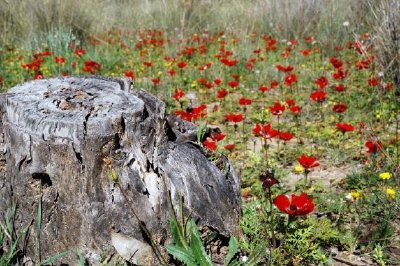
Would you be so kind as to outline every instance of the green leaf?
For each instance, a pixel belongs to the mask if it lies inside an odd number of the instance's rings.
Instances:
[[[190,239],[190,246],[193,253],[195,257],[197,262],[202,266],[213,266],[212,262],[210,258],[206,252],[202,242],[196,225],[194,221],[190,219],[189,223]]]
[[[2,228],[0,228],[0,246],[3,247],[3,245],[5,233],[4,233]]]
[[[47,265],[51,265],[55,264],[56,261],[65,256],[69,253],[69,251],[66,251],[62,252],[58,254],[51,256],[47,258],[39,264],[42,266]]]
[[[206,132],[207,126],[207,121],[206,121],[201,125],[199,127],[197,133],[197,143],[201,144],[200,143],[204,136]]]
[[[166,248],[169,254],[173,256],[176,259],[182,262],[188,266],[197,266],[196,260],[191,250],[188,250],[182,247],[179,247],[175,245],[167,245]]]
[[[229,242],[229,246],[228,253],[225,258],[224,262],[224,266],[228,266],[238,251],[238,243],[237,239],[233,236],[231,236]]]
[[[177,220],[178,219],[173,218],[171,219],[169,219],[169,221],[171,233],[174,243],[176,246],[184,248],[189,249],[189,245],[188,245],[186,240],[183,234],[183,230],[182,225],[179,224]]]

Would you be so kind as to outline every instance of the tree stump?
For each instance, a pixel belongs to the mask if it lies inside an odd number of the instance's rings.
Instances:
[[[207,158],[201,148],[176,136],[196,128],[190,123],[174,118],[177,122],[170,124],[165,116],[165,105],[153,96],[143,91],[130,92],[130,81],[122,79],[110,79],[94,77],[70,77],[31,81],[15,87],[0,97],[0,144],[3,131],[5,148],[6,174],[0,182],[0,214],[16,202],[18,210],[18,222],[20,227],[31,224],[27,252],[29,257],[42,259],[66,250],[79,249],[91,263],[99,263],[100,254],[117,252],[135,264],[157,265],[150,243],[155,243],[161,247],[171,239],[167,222],[172,213],[167,201],[169,193],[176,211],[182,195],[184,213],[195,218],[199,227],[215,230],[222,236],[239,235],[240,196],[238,178],[226,158],[221,157],[217,163]],[[35,231],[39,202],[42,203],[42,227],[39,233]],[[65,263],[76,264],[75,253],[61,259]],[[113,183],[112,176],[118,176],[118,181]],[[37,240],[40,244],[40,249],[34,244]]]

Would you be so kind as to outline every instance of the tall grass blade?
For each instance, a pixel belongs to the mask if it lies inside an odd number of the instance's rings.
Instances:
[[[40,197],[38,201],[38,205],[37,212],[35,233],[36,237],[35,254],[35,259],[37,262],[41,261],[40,254],[40,236],[42,225],[42,183],[40,183]]]

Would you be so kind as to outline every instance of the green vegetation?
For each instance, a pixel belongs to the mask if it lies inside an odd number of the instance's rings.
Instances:
[[[28,80],[66,75],[99,75],[131,78],[135,88],[144,88],[165,101],[168,111],[195,123],[202,129],[207,125],[219,126],[223,132],[204,141],[202,145],[211,152],[226,154],[234,164],[241,178],[243,237],[237,240],[232,236],[225,265],[239,265],[249,255],[261,265],[331,265],[335,260],[332,247],[341,252],[355,253],[380,265],[396,265],[399,258],[393,258],[387,247],[400,247],[398,222],[400,205],[399,130],[400,65],[399,44],[400,6],[396,0],[366,1],[301,1],[301,5],[288,1],[169,1],[14,1],[0,0],[0,26],[3,30],[0,57],[0,89],[5,91],[17,84]],[[173,217],[170,224],[173,243],[165,248],[173,258],[188,265],[210,265],[209,250],[204,246],[193,220],[183,224]],[[12,222],[15,216],[15,208],[11,208],[0,225],[0,265],[16,264],[21,251],[18,246],[28,229],[16,232]],[[36,234],[39,241],[41,224],[39,218],[36,224]]]

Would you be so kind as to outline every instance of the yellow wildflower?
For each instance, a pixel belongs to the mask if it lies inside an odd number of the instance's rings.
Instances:
[[[390,199],[394,199],[396,195],[396,191],[395,190],[391,188],[387,188],[386,190],[386,194]]]
[[[360,192],[356,191],[352,191],[351,193],[350,191],[350,194],[353,199],[357,199],[361,198],[362,194]]]
[[[388,172],[384,172],[379,174],[379,178],[383,180],[387,180],[391,178],[392,176],[392,174]]]
[[[303,173],[304,172],[304,168],[300,165],[296,165],[294,168],[294,171],[297,173]]]

